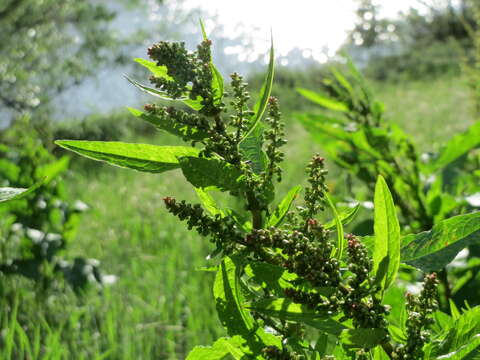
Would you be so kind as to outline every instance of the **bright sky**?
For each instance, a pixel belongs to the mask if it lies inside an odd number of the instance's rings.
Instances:
[[[293,48],[310,49],[313,57],[317,60],[323,61],[327,46],[329,55],[333,54],[345,39],[347,30],[352,28],[355,18],[355,2],[351,0],[296,0],[292,1],[276,0],[243,0],[239,1],[225,0],[186,0],[186,6],[198,6],[206,10],[212,15],[218,14],[219,22],[225,26],[226,34],[233,35],[243,30],[253,37],[255,46],[255,53],[265,53],[269,45],[270,27],[273,31],[276,51],[280,55],[285,55]],[[377,0],[382,6],[382,14],[392,17],[401,10],[406,10],[413,5],[418,5],[417,0]],[[207,19],[206,24],[207,30],[213,27],[213,23]],[[235,48],[229,50],[235,53]]]

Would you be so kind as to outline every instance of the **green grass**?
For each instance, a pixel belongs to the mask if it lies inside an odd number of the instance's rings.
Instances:
[[[36,359],[40,353],[43,359],[183,359],[193,346],[212,343],[214,339],[224,334],[215,312],[211,288],[214,272],[195,271],[199,267],[213,264],[205,259],[212,249],[208,241],[185,229],[183,224],[165,211],[161,197],[171,196],[195,202],[196,195],[183,179],[179,170],[158,175],[147,174],[105,166],[85,166],[85,162],[74,155],[72,171],[66,180],[70,198],[84,200],[91,208],[83,217],[77,239],[69,245],[68,257],[79,255],[100,259],[104,272],[117,275],[118,281],[102,290],[91,289],[86,296],[78,298],[70,293],[40,299],[21,289],[25,283],[16,280],[11,285],[16,291],[2,305],[0,324],[2,328],[9,330],[1,334],[0,359]],[[419,82],[400,84],[373,84],[376,94],[387,106],[387,116],[411,134],[424,150],[434,150],[454,132],[465,129],[473,120],[467,91],[461,79],[444,78],[428,82]],[[279,191],[279,198],[292,186],[305,182],[304,167],[312,154],[322,150],[309,137],[301,126],[288,120],[284,182]],[[171,138],[162,134],[143,141],[152,143],[174,144]],[[338,169],[332,168],[329,182],[332,188],[336,188]]]
[[[457,77],[447,76],[442,78],[434,79],[430,81],[422,81],[395,83],[380,83],[372,84],[372,88],[379,99],[386,104],[386,117],[397,124],[409,134],[411,134],[422,151],[434,151],[441,147],[443,142],[458,132],[464,130],[476,120],[473,115],[474,106],[465,79]]]

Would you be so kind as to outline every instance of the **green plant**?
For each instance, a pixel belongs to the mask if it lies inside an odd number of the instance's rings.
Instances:
[[[60,175],[68,169],[69,158],[65,156],[57,160],[43,146],[36,132],[28,129],[29,123],[25,116],[3,135],[4,144],[0,145],[0,185],[18,188],[35,187],[35,192],[21,192],[22,198],[15,197],[8,202],[0,204],[0,213],[2,217],[0,224],[0,273],[1,277],[19,275],[35,281],[36,289],[43,292],[61,285],[63,279],[78,292],[92,280],[101,283],[101,276],[97,261],[79,257],[70,261],[60,256],[67,245],[75,236],[79,223],[79,216],[87,207],[79,201],[67,203],[64,184],[60,180]],[[4,285],[0,293],[3,297],[14,289]],[[21,191],[13,189],[9,192],[5,192],[5,199]],[[18,282],[17,278],[13,277],[12,282]]]
[[[246,85],[238,74],[233,74],[228,92],[224,91],[223,79],[213,64],[210,52],[211,43],[203,30],[204,39],[195,52],[187,51],[183,43],[159,42],[147,51],[153,61],[138,61],[152,71],[152,87],[130,80],[137,87],[162,99],[180,101],[192,108],[190,112],[147,104],[144,112],[131,108],[132,114],[188,142],[193,146],[161,146],[113,142],[57,140],[58,145],[87,157],[134,170],[157,173],[179,169],[198,194],[201,204],[192,204],[169,197],[164,198],[166,209],[201,235],[210,238],[217,248],[209,258],[219,258],[218,264],[203,270],[217,272],[213,290],[219,318],[230,336],[218,339],[211,347],[194,347],[187,359],[346,359],[391,358],[404,359],[433,358],[449,353],[476,350],[478,343],[474,336],[479,326],[457,330],[454,319],[436,310],[436,277],[434,273],[426,275],[423,290],[418,296],[408,295],[407,307],[392,310],[387,304],[387,292],[394,287],[402,256],[412,263],[419,257],[449,262],[448,255],[436,253],[446,236],[444,227],[434,228],[430,234],[411,235],[402,241],[405,246],[402,254],[400,228],[391,194],[384,179],[378,176],[375,188],[375,237],[361,239],[353,235],[343,236],[343,224],[350,216],[338,215],[326,189],[324,159],[316,154],[307,166],[308,181],[301,204],[292,207],[302,188],[296,185],[274,206],[276,184],[283,178],[280,164],[283,159],[284,132],[277,99],[270,96],[274,70],[274,54],[272,45],[269,68],[259,99],[251,110]],[[459,242],[480,229],[479,215],[474,213],[447,220],[451,238]],[[221,205],[215,191],[227,193],[243,205],[234,210]],[[327,204],[335,215],[332,223],[322,225],[316,216]],[[470,323],[473,318],[465,313],[457,317]],[[447,336],[453,332],[456,340],[446,344]]]
[[[467,83],[470,89],[472,97],[474,101],[476,115],[480,114],[480,5],[472,1],[470,8],[470,15],[471,19],[465,19],[465,17],[461,17],[462,22],[470,38],[472,45],[471,54],[467,51],[462,62],[462,69],[467,77]]]
[[[335,69],[331,71],[332,76],[324,81],[325,95],[305,89],[297,89],[304,96],[331,112],[327,114],[297,114],[298,118],[317,142],[321,143],[322,147],[333,161],[372,191],[378,174],[382,175],[391,189],[394,200],[400,211],[400,221],[405,231],[426,231],[448,217],[473,210],[479,206],[472,200],[480,190],[478,183],[478,153],[475,149],[480,146],[480,123],[475,123],[466,132],[453,136],[438,154],[426,154],[420,155],[413,140],[395,124],[386,120],[384,113],[384,105],[375,99],[362,76],[350,61],[347,76]],[[443,305],[447,308],[449,299],[452,295],[446,272],[442,270],[441,274],[446,300]],[[475,295],[459,301],[460,305],[465,299],[476,304]],[[472,244],[477,240],[472,238],[465,246]],[[479,255],[472,251],[469,258]],[[458,246],[451,242],[448,246]]]

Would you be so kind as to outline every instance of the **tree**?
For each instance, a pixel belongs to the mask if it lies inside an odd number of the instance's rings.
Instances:
[[[382,35],[388,33],[390,22],[389,20],[380,18],[380,6],[371,0],[358,0],[358,7],[356,11],[357,20],[354,28],[350,34],[350,40],[356,45],[366,48],[370,48],[378,44],[385,37]]]
[[[52,96],[69,86],[80,81],[85,75],[89,74],[98,63],[104,60],[106,56],[102,50],[115,42],[111,32],[107,31],[107,24],[116,16],[103,5],[98,5],[86,0],[66,0],[61,2],[53,0],[5,0],[0,7],[0,32],[2,36],[0,42],[0,105],[14,112],[34,109],[47,103]]]

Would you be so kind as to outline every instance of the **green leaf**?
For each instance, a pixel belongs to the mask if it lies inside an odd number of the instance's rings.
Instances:
[[[429,231],[408,235],[402,238],[401,261],[420,269],[425,272],[440,270],[453,260],[462,249],[471,244],[480,242],[480,212],[477,212],[468,214],[456,216],[442,221],[438,223]]]
[[[66,149],[95,160],[104,161],[110,164],[145,172],[159,173],[181,167],[178,158],[178,157],[198,155],[199,150],[191,147],[177,146],[158,146],[147,144],[140,144],[117,142],[87,141],[73,140],[56,140],[56,144]]]
[[[279,297],[284,296],[285,289],[292,287],[291,281],[298,279],[297,275],[290,273],[282,267],[261,262],[249,262],[245,268],[245,272],[253,282],[270,291]]]
[[[325,191],[325,196],[326,200],[332,211],[336,225],[337,233],[337,240],[336,249],[334,249],[335,252],[339,252],[336,255],[338,259],[342,259],[343,255],[343,251],[345,247],[345,240],[343,227],[342,222],[339,216],[335,206],[332,201],[328,194]]]
[[[261,119],[266,109],[271,92],[273,84],[274,74],[275,58],[273,40],[272,36],[271,42],[271,46],[269,54],[269,62],[267,74],[261,89],[258,100],[255,104],[253,109],[254,113],[249,130],[245,136],[246,138],[249,134],[249,132],[253,130],[257,124]]]
[[[200,188],[196,187],[195,188],[196,193],[202,204],[209,213],[215,216],[215,215],[219,215],[223,218],[225,216],[223,212],[217,205],[215,201],[211,195],[206,191]]]
[[[203,107],[202,102],[202,98],[199,96],[198,95],[196,99],[185,98],[187,99],[182,99],[182,102],[189,107],[196,111],[198,111],[202,109]]]
[[[382,176],[379,176],[375,187],[374,206],[374,222],[375,244],[373,254],[373,271],[376,277],[376,281],[384,291],[394,282],[398,271],[400,260],[400,229],[395,207],[391,194],[385,181]]]
[[[468,343],[462,346],[454,351],[436,358],[438,360],[476,360],[480,359],[480,334],[477,334],[470,339],[469,339]]]
[[[36,168],[35,173],[35,177],[38,179],[42,179],[46,178],[49,180],[53,179],[68,169],[69,162],[70,158],[68,156],[64,156],[56,161],[52,162],[40,167]]]
[[[434,343],[433,342],[431,352],[437,356],[443,355],[444,359],[451,359],[447,356],[454,356],[453,359],[480,359],[480,349],[477,338],[480,332],[480,324],[478,320],[480,315],[480,307],[477,306],[464,311],[456,320],[450,319],[448,321],[444,321],[444,325],[440,330],[439,336],[442,341]],[[469,344],[475,344],[471,348]]]
[[[343,330],[339,337],[342,344],[348,347],[359,348],[372,348],[381,343],[385,341],[385,339],[388,334],[385,329],[373,328],[359,328],[355,329],[349,329]]]
[[[140,83],[134,80],[129,78],[128,76],[124,75],[127,80],[136,87],[144,92],[145,92],[151,95],[159,98],[163,100],[183,100],[187,99],[187,97],[183,97],[175,99],[169,96],[166,92],[147,86]]]
[[[127,106],[128,111],[133,115],[151,124],[157,128],[166,131],[187,141],[197,141],[202,140],[208,137],[208,134],[204,131],[198,129],[189,125],[181,124],[171,119],[166,119],[156,116],[152,114],[145,113],[139,110]]]
[[[240,152],[241,152],[245,159],[250,161],[254,173],[259,174],[265,170],[266,166],[266,153],[262,150],[263,142],[263,132],[264,128],[262,124],[258,123],[238,144]]]
[[[330,70],[330,71],[338,82],[339,83],[343,86],[344,90],[345,88],[351,95],[353,92],[353,88],[351,84],[348,81],[336,68],[332,67]]]
[[[203,19],[199,19],[199,24],[200,22],[201,29],[203,40],[207,40],[208,39],[204,24],[202,20]]]
[[[378,346],[372,350],[374,360],[390,360],[390,357],[385,351],[382,347]]]
[[[301,88],[297,88],[297,92],[301,94],[301,95],[315,103],[316,103],[328,109],[341,112],[348,112],[349,110],[348,106],[344,103],[327,97],[307,89]]]
[[[443,168],[468,152],[473,149],[480,146],[480,121],[478,121],[464,132],[456,135],[451,139],[448,142],[441,152],[436,160],[427,167],[432,172],[439,170]]]
[[[357,205],[352,208],[351,208],[346,211],[341,212],[338,216],[341,222],[344,226],[349,224],[356,216],[361,206],[362,205],[358,204]],[[336,219],[334,219],[324,224],[324,228],[326,229],[330,229],[336,226]]]
[[[198,346],[194,347],[185,360],[220,360],[225,359],[226,355],[231,355],[235,359],[239,360],[245,357],[246,355],[242,348],[244,346],[245,340],[239,336],[235,336],[230,338],[223,337],[216,340],[212,346]]]
[[[155,62],[151,61],[141,58],[136,58],[133,60],[146,68],[156,77],[161,78],[172,81],[175,80],[170,76],[168,74],[168,70],[166,66],[160,66],[155,63]]]
[[[248,338],[254,326],[254,321],[250,314],[243,309],[242,305],[244,299],[240,289],[239,279],[241,270],[230,257],[226,257],[222,262],[216,276],[214,284],[214,294],[216,305],[218,315],[223,326],[227,329],[227,333],[231,336],[239,335],[243,337]]]
[[[289,210],[292,203],[297,196],[301,189],[301,185],[297,185],[291,189],[281,201],[275,210],[270,216],[267,222],[267,227],[276,226],[280,224],[285,216]]]
[[[214,294],[216,305],[218,315],[223,326],[227,329],[227,333],[233,337],[237,335],[241,336],[247,342],[249,350],[254,354],[258,354],[266,346],[270,345],[281,346],[281,342],[279,338],[271,334],[266,333],[262,328],[258,328],[251,314],[244,309],[242,305],[245,301],[241,291],[240,277],[242,272],[243,264],[243,260],[239,257],[226,257],[222,262],[216,276],[214,284]]]
[[[23,198],[32,192],[39,187],[43,183],[38,183],[29,188],[20,188],[4,187],[0,188],[0,203],[2,203],[21,199]]]
[[[459,310],[452,299],[449,299],[449,303],[451,316],[453,319],[454,320],[456,320],[460,318],[461,316],[461,314]]]
[[[170,96],[165,92],[151,87],[147,86],[135,81],[124,75],[127,80],[132,84],[141,90],[151,95],[159,98],[163,100],[172,101],[176,100],[181,101],[186,105],[193,109],[197,111],[203,108],[203,106],[201,103],[202,99],[199,95],[196,99],[191,99],[186,96],[180,97],[175,99]]]
[[[299,118],[300,121],[317,142],[321,143],[323,145],[324,142],[330,142],[334,147],[328,152],[334,156],[339,150],[339,146],[343,146],[342,150],[348,151],[352,151],[355,146],[355,151],[359,151],[368,155],[374,159],[381,160],[385,157],[369,144],[367,137],[364,131],[349,132],[335,124],[331,124],[323,123],[315,118],[311,118],[304,116]],[[348,164],[344,165],[349,168]]]
[[[216,95],[215,94],[214,104],[219,105],[222,101],[224,93],[224,81],[222,76],[220,72],[217,68],[213,63],[211,63],[212,75],[212,88],[214,91]]]
[[[252,231],[252,225],[251,220],[248,215],[239,213],[231,208],[227,208],[226,210],[225,208],[225,213],[233,219],[239,226],[241,228],[246,232],[248,233]]]
[[[271,299],[262,299],[251,304],[247,307],[250,309],[266,315],[288,321],[300,322],[320,330],[324,332],[338,336],[343,330],[347,329],[345,326],[331,318],[327,311],[323,313],[316,312],[305,305],[295,303],[289,299],[281,298],[275,298]]]
[[[187,156],[179,159],[180,165],[183,173],[185,177],[194,187],[203,188],[207,190],[234,191],[238,191],[242,189],[242,184],[240,181],[242,175],[241,171],[236,168],[232,165],[220,159],[206,158],[200,158]]]

